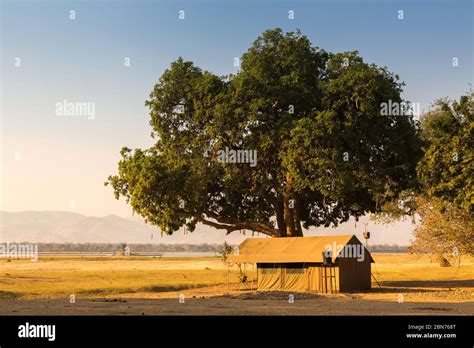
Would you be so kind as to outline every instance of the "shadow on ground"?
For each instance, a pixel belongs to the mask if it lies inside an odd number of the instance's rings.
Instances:
[[[427,280],[425,281],[389,281],[381,282],[380,281],[381,285],[392,287],[411,287],[442,288],[446,289],[453,288],[474,288],[474,280]]]
[[[15,299],[19,297],[19,294],[15,292],[7,291],[0,291],[0,300],[8,300]]]

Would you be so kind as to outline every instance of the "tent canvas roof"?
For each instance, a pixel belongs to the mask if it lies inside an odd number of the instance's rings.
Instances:
[[[339,235],[335,236],[288,237],[270,238],[247,238],[239,247],[238,254],[234,253],[228,256],[227,261],[231,263],[282,263],[305,262],[323,262],[323,253],[328,245],[332,247],[335,243],[337,249],[341,245],[363,244],[353,235]],[[339,257],[333,251],[333,262]],[[374,262],[368,251],[366,251],[370,258],[371,262]]]

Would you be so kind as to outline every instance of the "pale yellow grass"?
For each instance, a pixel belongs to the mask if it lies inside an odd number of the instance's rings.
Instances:
[[[72,258],[56,257],[41,259],[35,262],[28,260],[0,260],[0,302],[8,302],[14,300],[30,300],[66,298],[73,294],[79,299],[109,298],[154,299],[177,298],[179,294],[185,293],[188,298],[209,298],[231,294],[244,294],[250,291],[237,291],[238,272],[235,266],[230,275],[230,288],[227,287],[227,266],[218,258],[211,257],[189,258],[103,257]],[[373,282],[371,291],[350,294],[324,295],[329,298],[344,301],[348,299],[361,300],[360,304],[370,302],[385,302],[396,303],[401,293],[405,302],[420,303],[472,303],[474,286],[474,257],[464,257],[460,268],[455,266],[442,268],[435,260],[426,255],[392,254],[373,254],[376,263],[372,267],[372,272],[379,283]],[[256,278],[252,266],[247,266],[249,278]]]
[[[83,297],[92,297],[112,294],[158,292],[210,286],[222,283],[227,279],[227,267],[219,258],[173,258],[105,257],[69,258],[57,257],[41,259],[37,261],[25,260],[0,261],[0,298],[21,298],[26,299],[68,297],[72,295]]]

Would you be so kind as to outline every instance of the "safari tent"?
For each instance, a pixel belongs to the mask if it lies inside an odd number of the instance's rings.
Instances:
[[[370,253],[354,235],[339,235],[337,236],[291,237],[281,238],[250,238],[245,240],[227,260],[231,263],[243,264],[250,263],[257,265],[257,290],[264,291],[302,291],[339,292],[371,289],[371,263],[374,262]]]

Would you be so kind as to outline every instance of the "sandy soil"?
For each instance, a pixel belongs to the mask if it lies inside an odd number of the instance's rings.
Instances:
[[[427,255],[391,254],[373,254],[376,261],[371,271],[377,280],[372,283],[372,290],[367,292],[334,294],[304,293],[260,292],[238,289],[238,272],[236,268],[228,279],[227,266],[218,258],[171,258],[167,259],[98,257],[94,258],[47,258],[34,262],[18,260],[0,262],[0,315],[317,315],[472,315],[474,311],[474,258],[464,258],[461,268],[454,267],[442,268]],[[69,294],[76,294],[76,303],[69,303]],[[255,279],[251,266],[248,270],[250,279]],[[294,301],[289,301],[290,295],[294,295]],[[400,295],[404,301],[399,303]],[[231,282],[228,288],[227,279]]]
[[[0,312],[4,315],[40,314],[45,315],[381,315],[472,315],[474,311],[474,301],[458,302],[460,297],[469,298],[469,293],[459,293],[455,295],[456,300],[452,300],[447,296],[444,302],[433,302],[425,292],[403,293],[404,303],[398,303],[398,294],[388,293],[383,289],[369,293],[324,295],[308,293],[296,293],[240,291],[227,291],[227,285],[221,285],[177,292],[170,292],[143,294],[124,294],[119,297],[115,296],[90,299],[76,299],[76,303],[71,304],[68,299],[32,300],[20,300],[0,301]],[[433,298],[439,298],[439,292],[433,292]],[[290,295],[294,295],[294,303],[289,302]]]

